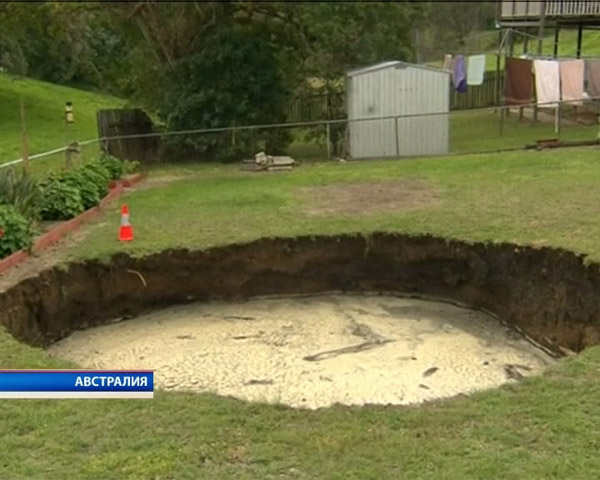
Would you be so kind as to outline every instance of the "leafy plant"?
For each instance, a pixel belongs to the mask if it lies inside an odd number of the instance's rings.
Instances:
[[[177,74],[170,90],[169,100],[163,112],[170,130],[202,129],[228,126],[276,123],[285,121],[287,93],[275,50],[269,42],[257,35],[251,29],[224,28],[206,38],[202,49],[176,63]],[[276,136],[262,129],[254,130],[245,129],[234,132],[215,132],[203,135],[178,135],[161,141],[161,156],[167,159],[188,159],[216,160],[225,162],[238,161],[255,153],[261,148],[266,148],[268,153],[282,153],[291,140],[286,131]]]
[[[116,180],[122,177],[124,169],[124,165],[121,160],[111,155],[107,154],[103,154],[99,161],[108,171],[112,180]]]
[[[101,198],[103,197],[108,193],[109,187],[108,187],[110,180],[110,173],[105,165],[104,165],[99,162],[92,162],[82,167],[84,174],[88,175],[98,186]]]
[[[82,168],[79,168],[74,170],[69,171],[62,174],[60,181],[79,190],[81,196],[81,200],[85,209],[95,206],[99,203],[101,198],[99,186],[95,181],[93,174],[90,176],[89,171]]]
[[[63,220],[72,218],[85,210],[82,200],[81,194],[79,189],[62,181],[60,177],[56,175],[51,175],[43,182],[42,189],[42,198],[41,215],[43,220]]]
[[[33,240],[33,235],[32,222],[24,216],[12,205],[0,205],[0,258],[3,258],[13,253],[22,249],[28,249],[32,246]]]
[[[0,204],[12,205],[17,211],[31,221],[39,220],[39,215],[41,196],[41,192],[37,181],[30,175],[24,171],[13,168],[5,168],[0,170]]]
[[[131,174],[136,173],[139,169],[140,165],[141,165],[139,161],[135,160],[124,160],[124,173],[127,174]]]

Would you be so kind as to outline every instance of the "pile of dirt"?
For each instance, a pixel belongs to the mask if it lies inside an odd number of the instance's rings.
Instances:
[[[0,294],[1,321],[16,338],[34,345],[47,345],[66,336],[72,331],[106,323],[116,318],[128,318],[159,307],[196,301],[241,299],[261,295],[310,294],[324,292],[398,292],[423,297],[450,299],[470,307],[494,313],[503,321],[555,352],[576,351],[600,343],[600,272],[598,264],[585,265],[581,256],[560,249],[520,247],[512,244],[467,243],[428,236],[415,236],[378,233],[368,236],[356,235],[271,238],[202,251],[170,250],[140,258],[132,258],[123,254],[115,255],[109,262],[89,261],[51,269],[24,280]]]

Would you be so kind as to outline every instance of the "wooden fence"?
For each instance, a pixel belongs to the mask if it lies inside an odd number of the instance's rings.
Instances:
[[[293,98],[289,104],[287,122],[297,122],[327,120],[333,120],[343,117],[345,98],[345,92],[341,92],[332,95],[322,94]],[[477,108],[493,107],[497,105],[496,85],[497,79],[495,71],[488,71],[481,86],[468,86],[466,93],[457,93],[451,84],[450,110],[465,110]],[[504,73],[500,72],[498,85],[499,91],[503,93],[504,83]]]
[[[498,98],[502,99],[502,94],[504,86],[504,76],[503,72],[499,72],[499,80],[498,84],[500,93],[499,97],[496,96],[496,87],[497,77],[495,71],[488,71],[485,75],[482,85],[478,86],[467,86],[467,93],[458,93],[451,84],[451,110],[465,110],[479,108],[492,107],[498,105]]]
[[[154,131],[153,123],[143,110],[136,109],[109,109],[97,111],[97,118],[98,134],[100,138],[133,135],[148,134]],[[136,160],[142,163],[151,163],[158,160],[159,138],[137,138],[117,139],[104,142],[104,148],[106,152],[123,160]]]
[[[340,112],[344,112],[345,98],[345,93],[341,92],[334,94],[319,94],[301,97],[292,98],[288,106],[287,122],[301,122],[340,119]]]

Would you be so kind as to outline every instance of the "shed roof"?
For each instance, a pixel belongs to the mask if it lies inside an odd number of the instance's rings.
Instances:
[[[414,64],[406,62],[400,61],[386,61],[373,64],[368,66],[360,67],[348,70],[346,73],[347,76],[354,76],[379,70],[389,68],[402,68],[411,67],[435,72],[448,75],[450,73],[444,70],[426,65],[418,64]]]

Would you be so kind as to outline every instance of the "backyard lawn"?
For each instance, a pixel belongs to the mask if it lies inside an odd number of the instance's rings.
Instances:
[[[600,465],[595,449],[598,443],[595,429],[600,420],[599,396],[600,346],[552,367],[545,375],[495,390],[418,407],[336,407],[315,411],[294,410],[283,406],[252,404],[208,394],[200,395],[159,391],[152,401],[92,400],[37,401],[4,401],[0,418],[0,479],[232,479],[334,479],[593,478]],[[136,238],[130,245],[116,241],[120,205],[115,204],[62,247],[65,259],[107,258],[117,252],[141,255],[169,248],[201,249],[264,237],[382,231],[431,234],[471,241],[513,242],[541,246],[561,247],[588,254],[591,261],[600,261],[600,199],[599,147],[462,155],[466,153],[514,148],[555,136],[551,120],[537,124],[510,115],[500,137],[498,115],[490,112],[455,112],[451,118],[450,143],[452,157],[353,162],[322,162],[326,148],[299,135],[289,151],[297,160],[310,160],[292,172],[273,174],[240,172],[237,165],[184,164],[153,167],[147,180],[122,199],[129,204]],[[14,80],[0,74],[0,94],[5,106],[0,135],[0,164],[20,157],[19,97],[23,96],[27,109],[30,153],[62,147],[66,139],[84,140],[96,137],[95,109],[123,105],[120,99],[31,80]],[[39,350],[16,342],[9,334],[0,331],[0,367],[5,368],[51,368],[74,367]],[[564,124],[561,139],[594,139],[599,127]],[[64,168],[64,153],[32,162],[35,174]],[[74,102],[76,123],[67,134],[63,120],[65,100]],[[84,149],[84,157],[98,155],[97,145]]]
[[[596,240],[600,235],[600,224],[595,220],[600,211],[600,168],[597,163],[598,147],[588,147],[543,151],[511,152],[426,159],[320,163],[302,166],[290,173],[272,174],[240,172],[237,165],[224,166],[183,164],[160,167],[152,171],[145,187],[127,197],[136,231],[136,242],[129,244],[120,244],[114,240],[119,218],[117,204],[94,230],[94,235],[72,252],[75,257],[105,257],[119,250],[139,255],[171,247],[201,248],[256,239],[262,236],[289,236],[307,234],[383,230],[433,234],[477,241],[506,241],[563,247],[587,253],[600,260],[600,248]],[[339,195],[344,191],[325,191],[326,196],[320,195],[317,187],[330,185],[366,184],[355,201],[358,207],[340,208],[330,214],[331,204],[341,201],[353,202]],[[406,206],[385,196],[386,190],[396,188],[392,193],[398,197],[414,195],[418,200],[416,205]]]
[[[565,360],[542,376],[491,391],[417,407],[336,407],[315,411],[294,410],[288,407],[248,403],[212,395],[158,392],[153,401],[88,400],[41,401],[5,401],[0,412],[0,478],[157,479],[241,478],[246,479],[385,479],[488,479],[577,479],[594,478],[600,466],[595,450],[598,445],[600,348],[592,348],[576,357]],[[184,165],[155,168],[147,181],[127,196],[137,240],[124,246],[115,240],[119,219],[118,204],[90,227],[88,236],[70,251],[71,258],[105,257],[120,251],[140,255],[172,247],[203,248],[266,237],[382,230],[434,234],[466,240],[495,241],[562,247],[589,254],[592,260],[599,260],[600,170],[597,147],[536,152],[519,152],[426,159],[304,165],[289,174],[241,173],[236,166]],[[44,351],[20,344],[5,333],[0,335],[0,364],[5,368],[54,368],[68,365],[45,355]]]

